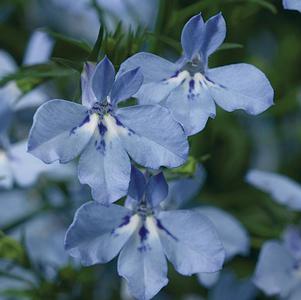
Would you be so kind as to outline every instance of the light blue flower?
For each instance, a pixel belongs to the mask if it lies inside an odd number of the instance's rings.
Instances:
[[[217,50],[224,40],[226,33],[225,20],[221,14],[217,14],[204,23],[202,16],[200,14],[191,18],[184,27],[182,32],[181,41],[184,53],[180,60],[174,63],[149,53],[138,53],[126,60],[121,66],[121,73],[140,65],[144,78],[144,84],[136,95],[142,104],[159,103],[169,108],[175,117],[183,126],[187,135],[192,135],[200,131],[204,128],[209,117],[214,118],[216,113],[215,103],[227,111],[242,109],[251,115],[256,115],[264,111],[272,105],[274,93],[269,81],[263,73],[252,65],[244,64],[236,64],[210,69],[208,67],[208,57]]]
[[[106,56],[96,67],[89,63],[85,67],[85,71],[82,76],[82,105],[63,100],[51,100],[39,108],[34,118],[33,126],[30,133],[28,147],[28,151],[48,164],[58,160],[62,163],[68,162],[80,155],[78,174],[81,183],[89,185],[92,189],[92,194],[95,200],[105,203],[113,202],[126,194],[130,178],[131,165],[129,156],[138,163],[146,167],[157,169],[161,166],[174,167],[184,163],[187,157],[188,149],[188,143],[182,128],[172,117],[168,109],[157,105],[139,105],[119,108],[118,103],[131,97],[140,88],[143,78],[138,68],[126,72],[115,81],[115,69]]]
[[[301,12],[301,0],[283,0],[283,5],[285,9],[293,10],[297,10],[297,11]]]
[[[296,300],[301,299],[301,241],[300,230],[294,227],[290,227],[285,231],[283,241],[279,241],[273,240],[265,242],[261,250],[254,277],[254,282],[256,286],[270,296],[275,295],[279,295],[281,299]]]
[[[138,170],[133,167],[128,195],[125,207],[117,205],[105,206],[96,202],[90,202],[82,206],[77,212],[73,222],[66,234],[65,247],[70,255],[81,260],[82,264],[89,266],[98,263],[105,263],[110,261],[119,254],[118,263],[118,273],[127,280],[130,291],[136,299],[149,299],[156,295],[168,282],[166,256],[178,272],[184,275],[189,275],[199,272],[216,272],[221,268],[224,258],[224,251],[213,226],[207,218],[193,211],[187,210],[177,210],[165,211],[161,210],[160,205],[168,193],[168,187],[162,173],[147,178]]]
[[[277,202],[288,207],[289,208],[296,211],[301,211],[301,185],[286,176],[271,172],[257,170],[253,169],[248,172],[246,176],[246,181],[250,184],[263,191],[267,193]]]

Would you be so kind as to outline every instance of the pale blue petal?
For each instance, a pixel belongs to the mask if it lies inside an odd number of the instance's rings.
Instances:
[[[201,285],[207,288],[209,288],[215,285],[217,282],[220,276],[220,272],[213,272],[211,273],[198,273],[197,276],[199,281]]]
[[[181,165],[186,161],[188,153],[188,143],[182,128],[172,117],[169,111],[165,108],[158,105],[146,105],[140,106],[139,105],[118,109],[116,112],[116,116],[121,123],[127,128],[129,129],[128,133],[121,136],[124,145],[131,158],[141,165],[149,168],[158,169],[162,166],[171,167],[175,167]]]
[[[6,52],[2,50],[0,50],[0,78],[11,73],[15,72],[17,68],[17,66],[14,60],[11,55],[10,55]]]
[[[285,9],[296,10],[300,12],[301,12],[301,1],[299,0],[283,0],[283,5]]]
[[[14,99],[15,99],[15,95],[10,92],[12,92],[11,87],[12,86],[7,86],[3,88],[0,88],[0,104],[1,102],[0,109],[0,134],[5,134],[9,128],[11,124],[13,117],[13,113],[12,104],[10,100],[13,98]]]
[[[131,220],[131,214],[129,210],[121,206],[114,205],[104,206],[96,202],[88,202],[81,207],[76,213],[73,222],[66,233],[65,242],[65,248],[71,256],[80,259],[81,263],[86,266],[98,263],[104,263],[108,262],[118,255],[119,252],[131,235],[132,235],[134,227],[132,223],[136,220]]]
[[[145,223],[141,224],[139,228],[127,243],[121,251],[118,261],[118,273],[127,280],[130,293],[137,299],[146,300],[150,299],[156,295],[168,282],[167,275],[167,265],[163,250],[156,229],[153,218],[148,216]]]
[[[82,73],[81,75],[81,79],[82,99],[82,104],[88,108],[92,108],[94,103],[98,101],[97,100],[92,89],[92,78],[95,71],[95,65],[92,63],[88,62],[84,64],[84,68]]]
[[[221,242],[212,224],[207,217],[203,216],[196,212],[185,210],[180,210],[176,211],[163,211],[158,214],[158,219],[160,223],[158,225],[161,242],[166,255],[178,272],[184,275],[189,275],[200,272],[215,272],[221,269],[224,259],[225,253]]]
[[[150,177],[146,189],[146,197],[147,201],[151,206],[155,208],[156,207],[167,197],[168,191],[168,185],[165,179],[163,172],[161,172],[158,174]]]
[[[170,209],[176,209],[184,206],[188,201],[193,199],[201,188],[205,180],[206,174],[205,169],[199,164],[196,169],[194,176],[191,178],[185,178],[177,180],[173,180],[168,182],[169,192],[167,197],[163,204],[164,207]]]
[[[199,212],[209,218],[214,225],[221,240],[225,249],[226,255],[226,259],[229,260],[234,256],[239,254],[242,255],[247,255],[249,251],[250,245],[249,237],[247,232],[238,220],[228,213],[220,209],[213,207],[202,207],[198,209]]]
[[[189,59],[193,59],[193,58],[199,51],[202,45],[204,37],[204,27],[205,27],[203,19],[200,13],[197,15],[192,17],[185,25],[182,31],[181,38],[181,42],[184,52],[185,56]]]
[[[301,298],[301,286],[299,285],[298,287],[293,290],[293,291],[289,296],[287,300],[300,300]],[[301,8],[300,9],[301,11]]]
[[[181,123],[185,131],[186,135],[192,135],[197,133],[203,130],[209,118],[214,118],[216,113],[216,108],[213,99],[208,90],[201,87],[200,84],[195,83],[192,88],[187,80],[171,92],[166,101],[166,106],[172,113],[174,117],[177,121]]]
[[[26,49],[23,61],[24,66],[25,65],[29,65],[46,63],[49,59],[51,55],[53,49],[54,43],[53,39],[49,37],[49,35],[45,32],[36,30],[31,36]]]
[[[104,204],[109,204],[123,197],[127,192],[130,178],[131,166],[129,157],[122,144],[119,138],[112,136],[118,125],[115,122],[112,116],[105,116],[102,125],[98,125],[100,129],[95,131],[94,135],[89,144],[83,152],[79,160],[78,173],[79,179],[82,184],[87,184],[91,187],[94,200],[95,200]],[[116,125],[113,129],[112,123]]]
[[[118,77],[113,85],[112,90],[110,95],[112,104],[116,104],[121,101],[128,99],[131,97],[138,91],[142,84],[143,80],[143,76],[139,68],[135,68],[135,69],[128,71],[124,73]]]
[[[285,231],[283,237],[284,245],[286,248],[295,259],[300,260],[301,258],[301,236],[299,228],[293,226],[289,226]]]
[[[253,169],[255,170],[250,170],[246,176],[246,181],[250,184],[263,191],[267,193],[277,202],[281,204],[285,205],[294,210],[301,211],[301,186],[290,178],[286,176],[270,172],[262,171]]]
[[[0,188],[4,188],[8,189],[12,188],[14,179],[10,161],[7,155],[4,151],[0,150]]]
[[[205,24],[204,33],[204,37],[201,50],[203,53],[203,55],[208,57],[210,55],[218,49],[218,48],[223,42],[225,38],[226,34],[226,24],[224,19],[221,13],[218,14],[210,18]]]
[[[96,115],[89,116],[87,110],[84,106],[66,101],[62,100],[53,100],[46,103],[39,108],[35,114],[32,128],[30,132],[28,146],[28,151],[46,163],[51,163],[58,160],[62,163],[66,163],[73,159],[82,151],[89,141],[93,134],[97,125],[97,119]]]
[[[145,192],[146,182],[144,174],[138,169],[132,165],[131,168],[131,174],[128,192],[128,199],[126,200],[131,200],[129,199],[130,197],[132,201],[139,202],[142,198]]]
[[[274,94],[273,89],[265,75],[258,69],[252,65],[244,64],[234,64],[208,70],[207,77],[214,83],[209,89],[211,95],[217,104],[227,111],[231,112],[232,110],[243,109],[248,113],[254,115],[261,113],[274,104],[273,103]]]
[[[170,77],[177,72],[177,65],[166,60],[160,57],[153,54],[144,52],[141,52],[134,55],[121,64],[117,77],[121,74],[125,72],[139,67],[143,75],[144,79],[144,84],[155,81],[159,81]]]
[[[273,241],[267,241],[263,246],[260,253],[255,272],[254,278],[254,282],[257,287],[262,290],[268,295],[281,295],[285,296],[291,290],[292,286],[296,283],[293,274],[294,270],[294,266],[296,262],[286,249],[279,242]]]
[[[114,67],[111,62],[107,57],[104,57],[104,59],[96,65],[95,71],[92,78],[92,88],[95,96],[98,102],[102,102],[105,101],[111,90],[115,79],[115,71]]]

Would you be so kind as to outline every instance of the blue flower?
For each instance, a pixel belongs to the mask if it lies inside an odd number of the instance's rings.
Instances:
[[[149,299],[156,295],[168,282],[166,256],[178,272],[184,275],[189,275],[199,272],[216,272],[221,268],[224,258],[224,250],[210,221],[205,217],[193,211],[187,210],[179,210],[163,211],[160,206],[168,192],[167,184],[162,173],[147,178],[139,171],[133,167],[128,195],[125,207],[117,205],[105,206],[96,202],[88,202],[77,211],[73,222],[66,234],[65,247],[73,257],[79,258],[84,265],[90,265],[109,262],[120,253],[118,260],[118,273],[127,280],[130,291],[136,299]]]
[[[187,135],[192,135],[200,131],[204,128],[209,117],[214,118],[216,113],[215,102],[228,112],[238,109],[244,109],[248,114],[256,115],[264,111],[272,105],[274,92],[268,80],[263,73],[252,65],[244,64],[236,64],[210,69],[208,67],[208,57],[223,43],[226,33],[225,20],[221,14],[215,15],[204,23],[201,13],[191,18],[184,27],[182,32],[181,41],[184,53],[182,57],[175,64],[150,53],[138,53],[131,57],[122,64],[120,73],[135,67],[140,66],[144,76],[144,84],[136,95],[142,104],[159,103],[169,108],[175,117],[183,126]]]
[[[257,170],[253,169],[248,172],[246,176],[246,181],[250,184],[263,191],[269,194],[274,200],[280,204],[285,205],[289,208],[296,211],[301,211],[301,185],[286,176],[271,172]]]
[[[63,100],[52,100],[40,107],[35,115],[32,129],[30,133],[28,147],[28,151],[48,164],[58,160],[62,163],[66,163],[80,155],[78,174],[81,183],[89,185],[92,189],[92,194],[95,200],[105,203],[113,202],[126,194],[130,178],[130,172],[131,168],[129,156],[138,163],[144,166],[156,169],[161,166],[174,167],[184,163],[187,157],[188,149],[188,144],[181,125],[174,120],[168,109],[157,105],[139,105],[119,108],[118,103],[127,99],[137,92],[144,78],[138,68],[126,72],[115,81],[115,73],[114,68],[109,59],[105,58],[95,67],[89,63],[85,65],[85,70],[82,76],[82,105]]]
[[[262,290],[268,295],[278,295],[285,299],[294,300],[301,299],[301,280],[300,276],[301,272],[301,239],[300,230],[291,226],[285,231],[283,241],[279,241],[273,240],[265,242],[261,250],[254,277],[254,282],[257,287]]]
[[[283,5],[285,9],[293,10],[297,10],[297,11],[301,12],[301,0],[283,0]]]

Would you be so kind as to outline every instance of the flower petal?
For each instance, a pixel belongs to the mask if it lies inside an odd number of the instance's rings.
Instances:
[[[118,77],[113,85],[111,93],[111,100],[112,104],[116,104],[121,101],[128,99],[132,96],[138,91],[142,84],[143,80],[143,76],[139,68],[135,68],[135,69],[128,71],[124,73]]]
[[[192,17],[185,25],[182,31],[181,38],[181,42],[185,55],[188,59],[193,59],[194,55],[198,53],[202,45],[202,44],[204,37],[204,22],[202,17],[200,13],[197,15]]]
[[[146,197],[147,201],[152,207],[156,207],[167,197],[168,193],[168,186],[164,176],[163,172],[161,172],[156,175],[152,176],[151,176],[148,182],[146,189]]]
[[[253,169],[255,170],[250,170],[246,176],[246,181],[250,184],[263,191],[267,193],[277,202],[281,204],[286,205],[290,208],[294,210],[301,211],[301,186],[297,183],[291,179],[286,176],[270,172],[262,171]]]
[[[221,13],[220,13],[216,15],[207,20],[205,24],[204,33],[204,37],[201,50],[202,51],[204,56],[207,57],[213,53],[223,42],[225,38],[226,34],[226,24],[224,19]]]
[[[216,84],[209,89],[211,95],[217,104],[227,111],[232,111],[238,109],[243,109],[248,113],[254,115],[261,113],[271,106],[273,105],[274,91],[265,75],[258,69],[252,65],[244,64],[234,64],[207,70],[208,71],[207,75],[212,82]]]
[[[72,256],[80,259],[81,263],[86,266],[98,263],[106,263],[113,259],[118,253],[132,234],[136,227],[137,223],[137,218],[131,216],[131,212],[127,209],[121,206],[115,205],[105,206],[95,202],[88,202],[79,208],[75,215],[73,222],[66,233],[65,242],[65,248],[69,253]]]
[[[51,163],[58,160],[62,163],[68,162],[76,157],[83,149],[86,146],[93,134],[97,125],[98,118],[95,114],[90,116],[88,114],[87,110],[84,106],[66,101],[62,100],[51,100],[40,107],[35,114],[32,128],[29,136],[28,149],[29,152],[46,163]]]
[[[78,173],[79,179],[82,184],[88,184],[92,189],[92,193],[94,200],[106,204],[114,202],[124,196],[127,192],[130,178],[131,167],[129,157],[122,144],[118,135],[118,130],[121,134],[125,129],[117,124],[115,119],[111,116],[107,114],[99,126],[89,144],[83,152],[79,160]]]
[[[0,78],[11,73],[15,72],[17,68],[17,66],[14,60],[11,55],[6,52],[2,50],[0,50]]]
[[[250,245],[249,244],[249,237],[245,229],[233,216],[222,210],[214,207],[205,206],[198,209],[199,212],[209,218],[214,225],[221,240],[225,249],[226,255],[226,259],[229,260],[234,256],[239,254],[244,255],[248,254]]]
[[[114,67],[111,62],[107,57],[104,57],[104,59],[96,65],[95,71],[93,76],[92,79],[92,88],[97,101],[102,102],[105,100],[112,88],[115,78],[115,71]]]
[[[160,212],[158,215],[158,226],[160,229],[159,235],[166,255],[178,272],[184,275],[189,275],[200,272],[215,272],[221,269],[224,259],[224,249],[211,222],[205,217],[196,212],[185,210],[180,210],[176,211],[172,211]]]
[[[254,281],[255,285],[262,290],[269,296],[273,295],[280,294],[284,296],[288,293],[293,285],[296,284],[297,278],[294,280],[293,273],[295,261],[290,255],[286,249],[279,243],[275,241],[267,241],[263,246],[261,250],[258,262],[256,267]]]
[[[11,167],[10,161],[4,151],[0,150],[0,187],[3,188],[11,188],[13,185],[13,173]]]
[[[301,258],[301,236],[300,231],[297,227],[291,226],[290,226],[284,231],[283,238],[285,248],[289,251],[289,252],[296,260],[300,260]]]
[[[116,112],[116,116],[121,123],[129,130],[128,134],[122,136],[123,144],[131,157],[138,163],[146,167],[157,169],[161,166],[174,167],[178,166],[184,163],[187,158],[188,150],[188,143],[182,128],[172,117],[170,113],[166,108],[156,105],[146,105],[140,106],[139,105],[118,109]]]
[[[285,9],[296,10],[300,12],[301,12],[301,1],[299,0],[283,0],[283,5]]]
[[[121,64],[120,69],[116,77],[118,77],[125,72],[139,67],[143,75],[144,79],[144,84],[155,81],[159,81],[163,79],[168,78],[174,74],[177,70],[177,65],[166,60],[160,57],[153,54],[144,52],[140,52],[132,56],[125,61]]]
[[[98,101],[97,100],[94,94],[92,87],[92,78],[94,74],[95,70],[95,65],[92,63],[88,62],[84,64],[84,68],[82,73],[81,75],[81,79],[82,99],[82,104],[88,108],[92,108],[94,103]]]
[[[167,265],[166,261],[154,221],[153,217],[147,217],[146,222],[142,223],[138,230],[135,233],[127,242],[120,254],[118,261],[118,273],[127,280],[130,292],[136,299],[143,299],[148,300],[155,296],[160,290],[163,287],[168,283],[167,274]]]
[[[198,273],[197,276],[200,283],[202,285],[207,288],[209,288],[216,284],[220,276],[220,272],[214,272],[210,273]]]

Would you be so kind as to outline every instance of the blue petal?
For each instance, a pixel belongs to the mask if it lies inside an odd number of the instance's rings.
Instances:
[[[209,71],[207,75],[214,84],[209,90],[211,95],[217,104],[227,111],[231,112],[232,110],[243,109],[248,113],[254,115],[261,113],[271,106],[273,105],[274,91],[265,75],[258,69],[251,65],[245,64],[234,64],[207,70]]]
[[[167,197],[168,193],[168,186],[164,176],[163,172],[160,172],[160,173],[151,177],[150,178],[147,185],[146,190],[146,198],[148,202],[152,207],[156,207]]]
[[[176,209],[182,207],[190,200],[197,195],[198,192],[201,188],[205,180],[206,175],[204,168],[200,165],[198,165],[193,178],[185,178],[177,180],[169,181],[168,184],[169,188],[169,192],[167,197],[163,204],[163,206],[169,209]]]
[[[114,205],[104,206],[96,202],[88,202],[81,207],[76,213],[73,222],[66,233],[65,242],[65,248],[69,253],[72,256],[79,259],[83,265],[92,265],[98,263],[105,263],[113,259],[118,253],[132,234],[137,222],[135,219],[131,218],[131,214],[129,210],[121,206]]]
[[[220,272],[215,272],[211,273],[199,273],[197,274],[200,284],[207,288],[209,288],[215,285],[217,282],[220,276]]]
[[[220,209],[213,207],[203,207],[198,209],[199,212],[209,218],[215,227],[220,238],[223,244],[226,254],[226,259],[229,260],[234,256],[239,254],[243,255],[247,255],[249,251],[250,245],[249,237],[247,232],[243,226],[232,216],[226,212]]]
[[[125,72],[139,67],[143,75],[144,79],[144,84],[155,81],[159,81],[163,79],[168,78],[174,74],[177,70],[177,65],[170,62],[160,57],[153,54],[144,52],[141,52],[134,55],[121,64],[117,77],[121,74]]]
[[[13,184],[13,172],[11,168],[11,164],[9,159],[7,155],[4,151],[0,150],[0,188],[5,188],[7,189],[12,188]]]
[[[32,128],[29,136],[28,149],[29,152],[42,160],[46,163],[51,163],[58,160],[62,163],[66,163],[73,159],[82,151],[89,141],[92,136],[97,125],[97,116],[93,115],[89,116],[87,110],[84,106],[66,101],[62,100],[53,100],[46,103],[39,108],[35,114]]]
[[[178,272],[184,275],[189,275],[200,272],[215,272],[221,269],[225,255],[223,247],[211,222],[205,217],[196,212],[185,210],[180,210],[176,211],[159,212],[158,216],[160,232],[159,232],[164,251],[166,255]]]
[[[81,75],[81,79],[82,99],[82,104],[88,108],[92,108],[94,103],[98,101],[97,100],[92,89],[92,78],[95,71],[95,65],[92,63],[88,62],[84,64],[84,68],[82,73]]]
[[[204,39],[202,45],[201,51],[202,51],[204,56],[207,57],[213,53],[223,42],[225,38],[226,34],[226,24],[224,19],[221,13],[218,14],[210,18],[205,24],[204,35]]]
[[[300,231],[297,227],[291,226],[290,226],[285,230],[283,238],[284,242],[284,245],[286,248],[295,259],[300,260],[301,258],[301,236]]]
[[[0,78],[11,73],[15,72],[17,68],[17,66],[13,58],[6,52],[2,50],[0,50]]]
[[[283,0],[283,5],[285,9],[296,10],[300,12],[301,12],[301,1],[299,0]]]
[[[114,67],[111,62],[107,57],[104,57],[104,59],[96,65],[95,71],[93,76],[92,79],[92,88],[97,101],[101,102],[105,101],[111,90],[115,79],[115,71]]]
[[[166,108],[156,105],[148,105],[138,106],[140,105],[118,109],[116,112],[116,116],[121,123],[127,128],[129,129],[129,132],[121,137],[125,147],[130,156],[138,163],[143,166],[155,169],[159,169],[160,166],[175,167],[181,165],[186,161],[188,152],[188,143],[182,128],[172,117],[170,113]]]
[[[301,286],[299,285],[298,287],[294,289],[292,293],[290,294],[289,299],[290,300],[300,300],[301,298]],[[301,7],[300,10],[301,12]]]
[[[193,59],[194,55],[196,55],[199,51],[202,45],[202,44],[204,37],[204,22],[202,17],[200,13],[190,19],[185,25],[182,31],[181,38],[181,42],[185,55],[188,59]]]
[[[286,176],[270,172],[263,171],[257,170],[250,170],[246,176],[246,181],[250,184],[263,191],[270,194],[271,197],[277,202],[281,204],[286,205],[290,208],[297,211],[301,211],[301,186]]]
[[[141,224],[139,228],[132,237],[126,244],[120,254],[118,261],[118,273],[126,279],[129,287],[130,293],[137,299],[143,299],[148,300],[155,296],[160,290],[163,287],[168,283],[167,274],[167,264],[157,231],[154,219],[151,217],[147,217],[146,221]]]
[[[113,87],[111,93],[111,100],[112,104],[116,104],[119,102],[127,99],[134,95],[139,89],[141,87],[143,80],[143,76],[139,68],[135,68],[134,70],[128,71],[124,73],[118,77],[113,85]]]
[[[260,253],[255,272],[254,281],[255,285],[262,290],[269,296],[274,295],[281,295],[286,296],[294,284],[296,284],[297,278],[294,278],[293,274],[294,270],[294,266],[296,262],[285,248],[279,243],[275,241],[267,241],[263,246]]]
[[[119,137],[114,135],[118,130],[119,125],[116,122],[112,116],[106,115],[99,126],[99,130],[95,131],[94,135],[89,144],[83,152],[79,160],[78,173],[79,179],[82,184],[88,184],[92,189],[92,193],[94,200],[98,201],[105,204],[111,203],[123,197],[127,193],[130,177],[131,167],[129,157],[122,144]]]
[[[191,135],[195,134],[204,129],[205,126],[209,117],[214,118],[216,113],[215,104],[208,90],[202,87],[200,82],[194,79],[188,80],[186,79],[182,84],[171,92],[166,101],[166,105],[170,110],[177,121],[181,123],[185,131],[186,135]],[[189,83],[193,81],[193,84]]]

